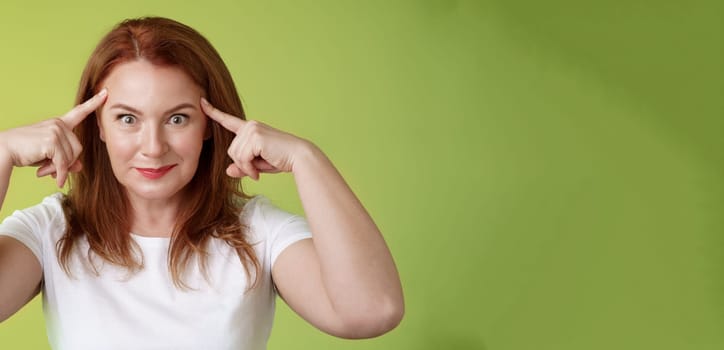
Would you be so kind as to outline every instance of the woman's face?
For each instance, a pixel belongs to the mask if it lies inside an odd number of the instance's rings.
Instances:
[[[101,138],[106,144],[113,172],[118,180],[125,188],[130,200],[180,200],[181,190],[190,182],[196,171],[207,124],[207,118],[200,108],[200,99],[203,92],[181,68],[154,65],[143,59],[120,64],[111,71],[101,86],[108,88],[108,98],[101,110],[98,120]]]

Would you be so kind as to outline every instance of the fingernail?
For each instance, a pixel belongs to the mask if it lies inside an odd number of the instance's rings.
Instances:
[[[99,97],[105,97],[107,94],[107,89],[105,88],[103,88],[98,94]]]
[[[203,97],[202,96],[201,100],[203,104],[207,105],[211,104]]]

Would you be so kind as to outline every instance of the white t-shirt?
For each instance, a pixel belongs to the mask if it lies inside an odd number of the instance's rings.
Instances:
[[[252,243],[261,267],[258,285],[244,294],[249,280],[235,250],[222,241],[215,239],[209,245],[208,271],[209,281],[205,279],[196,263],[190,263],[184,281],[194,290],[180,290],[173,284],[167,265],[169,238],[145,237],[131,234],[142,250],[144,268],[132,276],[125,270],[97,259],[101,276],[96,276],[84,261],[87,244],[84,240],[75,248],[84,255],[74,255],[70,266],[74,275],[70,278],[59,265],[56,252],[56,243],[63,234],[66,226],[61,204],[63,194],[57,193],[45,198],[40,204],[14,213],[0,224],[0,234],[15,238],[28,247],[39,260],[43,270],[42,295],[48,336],[51,347],[56,350],[111,349],[265,349],[273,322],[276,292],[271,277],[271,268],[278,255],[293,242],[312,237],[306,220],[276,207],[265,197],[257,196],[246,204],[240,218],[247,227],[248,242]]]

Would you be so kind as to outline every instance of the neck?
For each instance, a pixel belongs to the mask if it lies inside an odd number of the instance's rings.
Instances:
[[[164,199],[150,199],[140,198],[130,195],[128,198],[130,203],[132,212],[132,219],[131,232],[140,236],[159,237],[170,237],[176,224],[180,210],[181,202],[177,197]]]

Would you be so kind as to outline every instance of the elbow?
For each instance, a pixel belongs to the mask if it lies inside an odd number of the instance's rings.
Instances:
[[[364,339],[377,337],[389,332],[397,327],[403,319],[404,313],[404,302],[401,300],[394,302],[381,302],[374,306],[366,308],[364,311],[354,313],[343,320],[344,330],[338,336],[349,339]]]
[[[399,302],[398,304],[388,310],[380,321],[382,326],[378,335],[381,335],[393,330],[400,324],[404,316],[404,302]]]
[[[0,324],[2,323],[10,317],[11,315],[10,313],[5,311],[4,308],[0,307]]]
[[[10,312],[10,308],[5,301],[9,298],[4,294],[6,293],[0,293],[0,323],[2,323],[12,316],[13,312]]]

